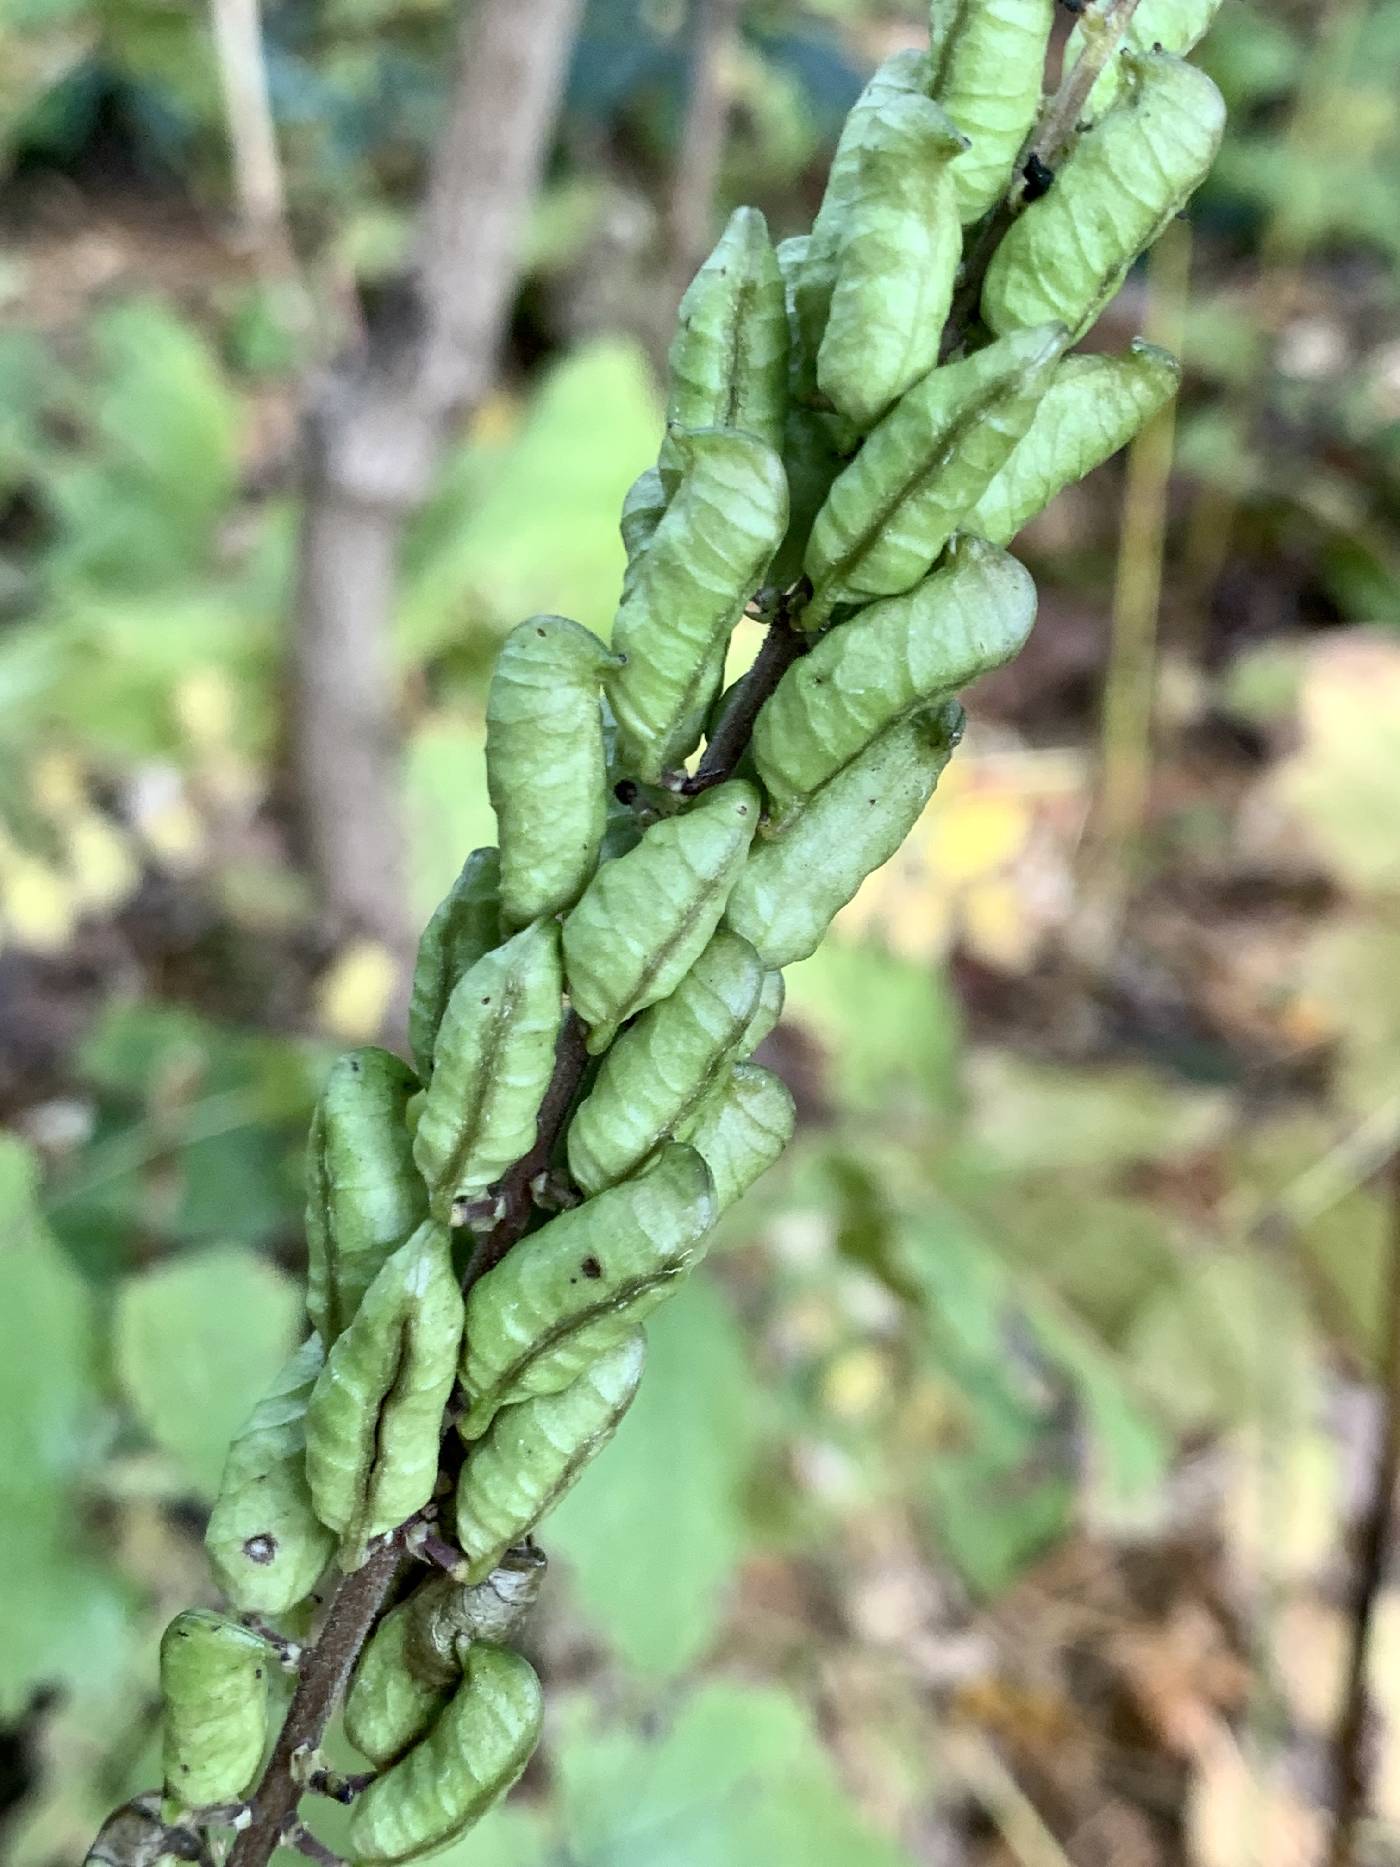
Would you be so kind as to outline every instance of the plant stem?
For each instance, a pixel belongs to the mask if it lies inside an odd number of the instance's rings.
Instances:
[[[758,713],[789,667],[806,651],[809,640],[780,614],[774,619],[756,659],[741,681],[708,746],[697,771],[680,787],[685,795],[696,795],[731,778],[748,745]]]
[[[1366,1739],[1369,1698],[1367,1686],[1375,1613],[1387,1573],[1395,1529],[1394,1496],[1400,1473],[1400,1151],[1391,1155],[1387,1172],[1390,1218],[1379,1363],[1381,1426],[1370,1499],[1361,1532],[1351,1616],[1352,1635],[1345,1693],[1335,1741],[1334,1758],[1337,1805],[1328,1867],[1352,1867],[1357,1858],[1357,1830],[1366,1808],[1370,1771]]]
[[[297,1754],[320,1746],[330,1717],[362,1647],[395,1582],[403,1557],[400,1539],[396,1534],[372,1552],[363,1565],[342,1581],[331,1602],[318,1639],[303,1661],[297,1687],[267,1768],[250,1804],[250,1824],[237,1836],[227,1867],[266,1867],[295,1813],[303,1792],[292,1765]]]
[[[1098,11],[1085,13],[1086,26],[1094,21],[1080,56],[1040,114],[1030,139],[1018,160],[1006,195],[983,223],[966,263],[944,336],[942,350],[945,358],[961,347],[977,317],[983,282],[993,255],[1007,229],[1025,205],[1025,172],[1033,157],[1052,177],[1068,152],[1090,91],[1120,45],[1140,0],[1104,0]]]

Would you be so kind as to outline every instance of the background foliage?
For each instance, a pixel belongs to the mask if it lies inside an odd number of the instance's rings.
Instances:
[[[489,1863],[930,1862],[1300,1863],[1320,1858],[1321,1755],[1339,1690],[1347,1548],[1379,1415],[1374,1377],[1386,1212],[1373,1175],[1400,1133],[1400,928],[1393,802],[1400,777],[1400,342],[1398,4],[1227,4],[1204,57],[1233,107],[1226,153],[1191,216],[1189,297],[1165,268],[1132,283],[1103,338],[1184,315],[1187,372],[1173,474],[1151,513],[1168,560],[1150,809],[1130,844],[1101,859],[1098,712],[1120,554],[1121,468],[1061,500],[1023,541],[1044,601],[1028,656],[972,695],[970,745],[908,849],[847,911],[839,939],[793,972],[787,1019],[769,1047],[804,1117],[794,1154],[731,1219],[716,1269],[656,1320],[649,1378],[614,1447],[555,1520],[551,1600],[533,1634],[561,1703],[527,1790],[451,1858]],[[228,1435],[278,1364],[297,1324],[303,1128],[333,1048],[378,1030],[394,983],[387,954],[328,939],[288,837],[280,692],[295,504],[295,411],[337,293],[391,277],[441,110],[452,11],[437,0],[268,0],[267,50],[300,271],[269,273],[234,237],[218,81],[202,11],[152,0],[18,0],[0,24],[0,158],[7,180],[0,300],[0,1097],[13,1134],[0,1153],[0,1384],[11,1441],[0,1479],[0,1833],[14,1867],[71,1862],[108,1805],[153,1780],[155,1635],[174,1606],[209,1595],[198,1535]],[[485,673],[504,630],[534,608],[608,627],[623,563],[615,513],[659,420],[650,342],[663,204],[686,94],[685,7],[652,0],[595,0],[587,9],[501,384],[451,457],[410,541],[396,630],[415,912],[426,917],[470,846],[492,839],[480,754]],[[758,201],[780,237],[810,216],[835,126],[873,60],[918,31],[917,9],[876,0],[753,0],[723,77],[732,106],[722,196]],[[1385,1596],[1378,1639],[1378,1852],[1400,1845],[1399,1596]]]

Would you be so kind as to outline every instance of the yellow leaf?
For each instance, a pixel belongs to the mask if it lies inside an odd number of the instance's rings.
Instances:
[[[30,853],[11,847],[0,856],[0,917],[10,938],[21,946],[37,952],[52,953],[62,951],[71,940],[80,911],[74,886],[60,871]]]
[[[377,942],[365,939],[351,942],[342,950],[318,984],[316,996],[319,1024],[329,1035],[355,1044],[373,1038],[382,1027],[397,984],[397,964],[388,948]]]
[[[140,868],[133,855],[124,830],[94,810],[84,810],[70,819],[63,834],[76,902],[85,911],[110,912],[128,897],[139,880]]]

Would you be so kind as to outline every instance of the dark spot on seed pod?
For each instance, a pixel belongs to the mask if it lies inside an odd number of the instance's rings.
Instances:
[[[537,627],[537,635],[542,638],[546,637],[547,632],[544,627]]]
[[[266,1565],[274,1560],[277,1552],[277,1541],[271,1534],[261,1533],[247,1539],[243,1546],[243,1553],[251,1561],[259,1565]]]
[[[614,785],[614,795],[618,802],[624,805],[631,805],[636,799],[639,793],[639,787],[636,782],[630,779],[622,779]]]
[[[591,1255],[582,1261],[580,1268],[584,1276],[590,1279],[599,1279],[603,1274],[603,1268],[596,1256]]]
[[[490,995],[485,995],[481,1000],[482,1005],[489,1005],[491,1001]]]

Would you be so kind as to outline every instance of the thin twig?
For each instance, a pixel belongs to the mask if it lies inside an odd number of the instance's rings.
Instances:
[[[780,614],[774,619],[757,657],[739,684],[694,775],[680,787],[684,795],[695,795],[731,778],[748,745],[758,713],[789,667],[807,650],[809,640]]]
[[[1379,1360],[1381,1428],[1370,1498],[1362,1525],[1351,1613],[1351,1642],[1343,1707],[1335,1738],[1334,1760],[1337,1807],[1328,1867],[1353,1867],[1357,1857],[1357,1831],[1366,1808],[1371,1770],[1367,1739],[1369,1701],[1368,1679],[1375,1614],[1388,1571],[1395,1532],[1395,1492],[1400,1473],[1400,1151],[1392,1155],[1386,1174],[1391,1215]]]
[[[977,316],[984,279],[994,253],[1006,231],[1025,205],[1026,170],[1053,177],[1070,147],[1091,90],[1121,44],[1139,0],[1105,0],[1100,9],[1084,13],[1085,43],[1081,54],[1043,110],[1029,140],[1018,161],[1007,194],[982,225],[967,260],[945,331],[942,348],[945,359],[962,346]]]
[[[347,1867],[345,1862],[298,1821],[289,1826],[284,1837],[284,1841],[307,1858],[317,1863],[319,1867]]]
[[[258,0],[210,0],[212,26],[225,111],[236,196],[243,235],[259,260],[288,275],[294,270],[286,224],[285,193],[268,87]]]

